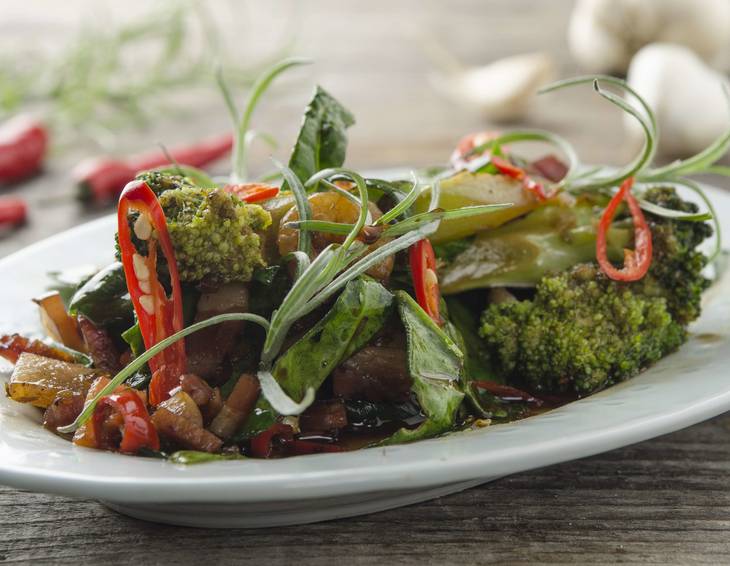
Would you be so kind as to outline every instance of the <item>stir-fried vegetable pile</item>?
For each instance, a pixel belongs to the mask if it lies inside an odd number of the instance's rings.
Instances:
[[[83,446],[134,454],[167,456],[180,464],[248,456],[265,458],[347,450],[370,445],[409,442],[454,430],[523,418],[632,376],[678,348],[688,338],[688,325],[700,315],[701,294],[710,284],[704,269],[720,250],[719,227],[710,202],[688,175],[708,170],[730,147],[730,134],[688,160],[652,169],[657,126],[650,109],[625,83],[607,76],[561,82],[548,90],[593,82],[596,92],[637,119],[647,135],[642,152],[625,168],[583,167],[569,143],[552,133],[535,130],[468,135],[457,147],[448,166],[396,182],[367,177],[343,167],[352,114],[320,86],[315,90],[287,165],[278,164],[266,183],[248,180],[245,153],[257,134],[250,129],[254,108],[276,76],[302,61],[287,59],[258,79],[241,114],[222,76],[218,80],[236,128],[233,174],[221,184],[185,163],[141,172],[119,197],[117,262],[37,300],[51,344],[15,335],[0,338],[0,354],[16,365],[6,391],[11,398],[43,408],[45,426]],[[521,142],[546,143],[559,153],[528,161],[514,150]],[[698,247],[713,234],[710,221],[715,221],[715,250],[708,259]],[[685,198],[684,191],[699,196],[705,210]],[[624,90],[626,98],[602,89],[601,84]]]

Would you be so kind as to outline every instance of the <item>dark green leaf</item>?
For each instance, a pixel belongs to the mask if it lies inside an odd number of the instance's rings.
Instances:
[[[69,306],[69,313],[83,315],[96,325],[105,327],[115,325],[128,324],[133,319],[133,308],[128,292],[122,264],[118,262],[114,262],[99,272],[78,289],[71,299]]]
[[[438,327],[416,302],[405,291],[396,291],[396,297],[400,316],[406,331],[409,369],[413,382],[412,388],[426,417],[426,421],[414,429],[401,429],[386,440],[384,444],[394,444],[414,441],[444,433],[453,428],[458,410],[464,397],[459,388],[459,381],[462,373],[464,361],[462,353],[452,339]]]
[[[302,125],[289,161],[289,166],[303,183],[320,170],[335,167],[339,167],[344,163],[347,144],[346,129],[355,123],[354,116],[334,98],[318,85],[312,99],[306,109]]]

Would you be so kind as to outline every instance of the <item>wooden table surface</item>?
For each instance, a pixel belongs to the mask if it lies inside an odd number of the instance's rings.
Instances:
[[[0,487],[0,561],[86,564],[135,562],[143,564],[253,562],[264,564],[315,563],[391,564],[432,563],[436,564],[533,563],[730,563],[730,447],[727,441],[730,415],[679,432],[595,457],[522,474],[430,502],[368,516],[314,525],[261,530],[207,531],[148,524],[115,514],[92,501],[28,493]],[[316,80],[352,109],[359,123],[352,131],[348,162],[358,168],[426,165],[444,162],[456,140],[466,132],[494,126],[469,109],[456,107],[433,90],[428,75],[433,71],[420,43],[423,37],[436,37],[467,63],[479,64],[504,55],[541,50],[554,56],[560,77],[576,73],[563,39],[572,2],[537,0],[387,2],[383,0],[347,4],[330,0],[315,0],[300,9],[296,52],[312,57],[317,64],[281,83],[278,93],[263,105],[256,117],[256,126],[277,136],[286,150],[298,127],[301,110]],[[537,101],[522,125],[552,129],[573,140],[585,162],[620,163],[630,159],[632,148],[625,145],[619,114],[588,91],[552,95]],[[84,209],[64,197],[71,189],[68,170],[88,148],[79,146],[54,155],[42,177],[3,192],[24,194],[32,206],[30,224],[0,238],[0,258],[36,241],[110,211]],[[144,132],[119,132],[119,151],[132,151],[161,142],[172,144],[228,127],[221,103],[212,91],[201,92],[189,114],[162,117]],[[68,13],[61,14],[53,3],[36,1],[0,17],[0,29],[23,29],[33,17],[69,23]],[[254,169],[266,168],[266,153],[254,155]],[[78,0],[68,10],[81,10],[90,3]],[[139,9],[141,1],[130,1],[130,10]]]

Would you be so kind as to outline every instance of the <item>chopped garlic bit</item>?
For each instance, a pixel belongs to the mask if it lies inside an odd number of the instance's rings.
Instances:
[[[150,274],[149,269],[147,266],[143,257],[136,253],[133,253],[133,266],[134,272],[137,278],[141,281],[145,281],[149,280]]]

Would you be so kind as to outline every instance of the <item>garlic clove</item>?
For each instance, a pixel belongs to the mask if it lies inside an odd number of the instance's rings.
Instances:
[[[513,56],[498,60],[484,66],[469,68],[445,74],[441,73],[431,78],[434,87],[453,100],[476,109],[489,119],[506,121],[521,118],[527,110],[539,87],[549,82],[554,75],[555,66],[551,57],[543,53],[532,53]]]
[[[632,60],[628,75],[628,82],[646,101],[656,114],[659,130],[658,148],[661,153],[672,156],[684,157],[701,151],[726,131],[730,122],[730,113],[722,85],[730,86],[728,79],[708,66],[694,53],[686,47],[670,44],[652,44],[641,49]],[[643,132],[633,117],[625,116],[625,125],[630,138],[637,144],[643,140]]]
[[[632,57],[643,46],[656,42],[672,42],[689,47],[710,64],[720,66],[730,61],[724,59],[730,49],[730,3],[726,0],[579,0],[575,5],[568,28],[568,43],[572,56],[582,67],[591,72],[624,72],[628,67]]]

